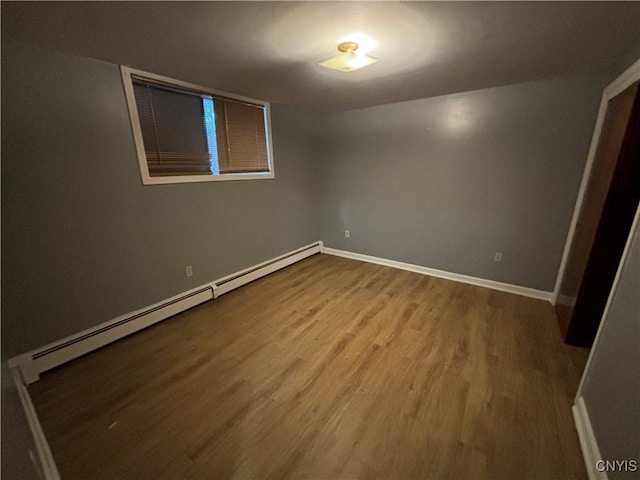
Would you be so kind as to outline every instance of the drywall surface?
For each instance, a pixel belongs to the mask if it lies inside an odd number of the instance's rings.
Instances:
[[[591,138],[604,81],[596,78],[558,78],[356,110],[328,116],[324,123],[321,235],[327,246],[477,277],[549,291],[553,289]],[[495,252],[502,252],[502,262],[494,262]],[[344,229],[350,229],[350,238],[345,238]]]
[[[613,82],[617,78],[634,63],[640,60],[640,38],[638,38],[629,48],[623,51],[621,57],[617,58],[613,66],[610,70],[611,74],[608,83]]]
[[[30,450],[35,456],[36,450],[22,405],[11,374],[5,361],[2,361],[1,374],[2,391],[1,400],[2,407],[1,450],[2,461],[0,478],[7,480],[31,480],[39,477],[36,468],[29,455]]]
[[[314,152],[311,120],[295,110],[274,106],[272,113],[273,141],[276,179],[264,180],[142,186],[119,68],[112,64],[3,41],[2,60],[2,352],[8,358],[231,273],[318,240],[317,214],[317,166],[310,156]],[[185,277],[185,265],[193,265],[194,277]]]
[[[586,372],[582,393],[598,446],[603,459],[611,461],[635,460],[640,470],[640,233],[636,228],[633,241],[612,299],[611,306],[601,325],[598,340],[592,351],[589,366]],[[634,472],[607,472],[609,479],[637,478],[639,469]]]

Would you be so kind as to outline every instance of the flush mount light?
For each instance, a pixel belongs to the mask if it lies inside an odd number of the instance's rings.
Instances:
[[[364,54],[355,53],[358,48],[358,44],[354,42],[342,42],[337,47],[340,54],[324,61],[319,63],[318,65],[344,72],[349,72],[371,65],[379,60]]]

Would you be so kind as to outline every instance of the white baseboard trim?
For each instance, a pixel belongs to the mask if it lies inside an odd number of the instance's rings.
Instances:
[[[26,353],[12,358],[8,362],[8,366],[19,371],[22,381],[27,385],[36,382],[42,373],[173,316],[202,303],[216,298],[225,293],[322,251],[322,242],[316,242],[275,258],[179,294],[146,307],[126,314]]]
[[[60,480],[60,476],[51,451],[43,431],[27,388],[18,370],[14,368],[9,368],[11,374],[21,402],[29,426],[36,450],[35,455],[30,451],[29,452],[41,478],[45,480]]]
[[[575,423],[581,447],[589,480],[608,480],[606,472],[599,471],[596,467],[596,463],[602,459],[594,434],[584,400],[585,399],[581,396],[576,399],[575,405],[572,408]]]
[[[392,267],[417,273],[459,282],[506,292],[548,301],[551,300],[552,292],[548,292],[520,286],[464,275],[430,268],[418,265],[401,262],[368,255],[345,251],[328,247],[323,247],[323,253],[366,262]]]

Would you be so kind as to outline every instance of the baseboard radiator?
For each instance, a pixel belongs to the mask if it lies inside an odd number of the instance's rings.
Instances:
[[[20,355],[9,360],[8,365],[19,372],[25,385],[39,381],[40,374],[159,322],[207,301],[212,300],[230,291],[322,251],[322,242],[316,242],[283,255],[167,299],[145,308],[127,314],[27,353]]]

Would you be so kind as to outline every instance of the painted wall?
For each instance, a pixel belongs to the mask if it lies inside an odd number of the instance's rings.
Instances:
[[[315,214],[317,207],[317,176],[310,118],[284,107],[273,107],[272,118],[276,179],[142,187],[119,69],[115,64],[33,48],[21,44],[2,42],[2,350],[4,359],[19,354],[299,247],[320,239]],[[193,264],[194,277],[185,278],[184,267]]]
[[[602,322],[598,340],[591,353],[591,359],[585,377],[582,393],[600,452],[604,460],[635,460],[640,470],[640,229],[636,228],[628,255],[622,269],[619,282],[614,292],[612,302],[608,313]],[[608,479],[638,478],[638,472],[608,472]]]
[[[615,59],[614,66],[609,69],[611,73],[608,84],[613,81],[632,65],[636,61],[640,60],[640,38],[637,38],[635,42],[626,49],[622,51],[619,57]]]
[[[38,478],[38,472],[28,453],[37,452],[29,429],[28,423],[10,372],[4,360],[1,369],[1,382],[2,386],[1,403],[1,452],[2,462],[0,475],[3,480],[32,480]]]
[[[369,108],[332,115],[326,119],[322,169],[322,203],[321,236],[327,246],[477,277],[549,291],[553,289],[593,129],[605,79],[558,78]],[[503,254],[501,263],[493,262],[496,251]],[[344,237],[344,229],[350,229],[350,239]]]

